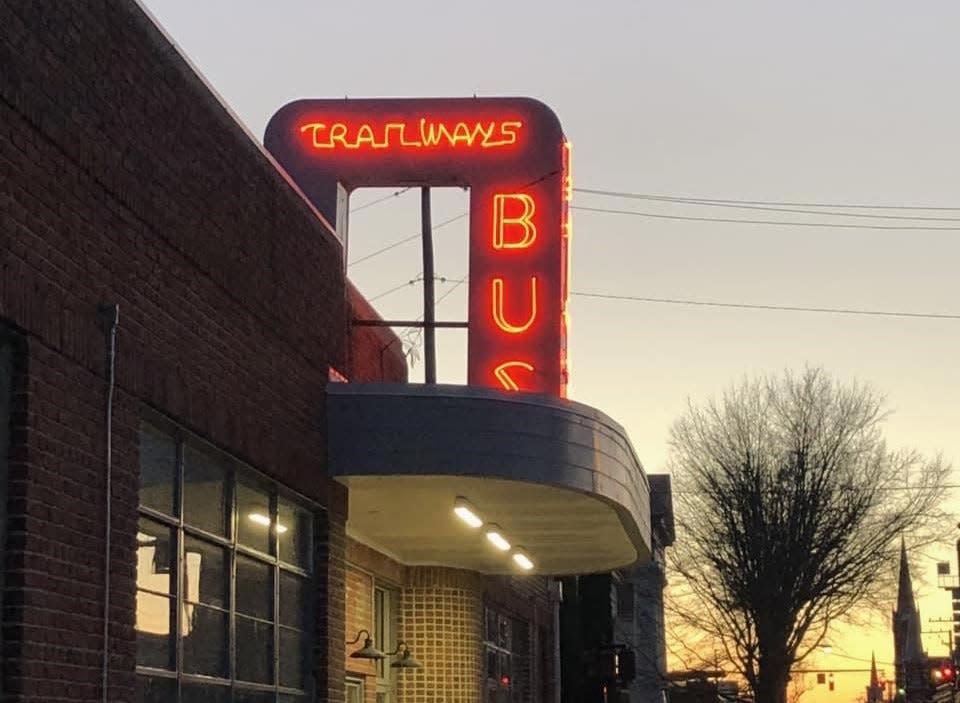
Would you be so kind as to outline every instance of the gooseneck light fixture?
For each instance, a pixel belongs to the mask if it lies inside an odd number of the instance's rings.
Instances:
[[[361,629],[353,640],[347,642],[346,644],[350,645],[358,643],[363,636],[364,643],[362,648],[351,653],[349,657],[358,659],[379,660],[386,658],[387,654],[378,649],[374,646],[374,642],[369,632],[365,629]]]
[[[391,668],[408,669],[420,669],[424,668],[423,664],[418,661],[411,653],[409,648],[405,642],[400,641],[396,650],[387,654],[392,655],[399,653],[400,657],[396,661],[391,664]]]

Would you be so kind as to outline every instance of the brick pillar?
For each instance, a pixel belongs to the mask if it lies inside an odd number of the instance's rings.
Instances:
[[[316,585],[315,616],[316,625],[314,650],[316,701],[338,703],[344,700],[345,663],[343,654],[346,637],[345,626],[345,602],[346,578],[345,555],[346,550],[345,515],[345,500],[341,507],[332,495],[329,511],[320,513],[317,519],[316,539],[314,557]]]
[[[410,568],[408,583],[402,594],[400,636],[409,646],[412,653],[426,668],[418,670],[408,669],[399,672],[399,700],[403,703],[477,703],[481,700],[482,668],[482,628],[483,624],[482,583],[478,574],[461,570],[433,567]]]

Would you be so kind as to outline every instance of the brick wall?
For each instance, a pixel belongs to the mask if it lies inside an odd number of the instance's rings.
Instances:
[[[24,387],[17,397],[9,469],[3,668],[3,701],[90,701],[99,700],[104,561],[105,336],[96,321],[96,303],[117,303],[120,307],[114,435],[110,700],[132,701],[134,685],[134,559],[138,477],[137,428],[144,408],[151,407],[328,508],[318,542],[318,680],[323,694],[342,700],[343,658],[325,644],[343,638],[345,489],[326,478],[322,408],[328,365],[343,369],[347,360],[346,307],[341,248],[330,229],[298,195],[132,1],[0,0],[0,317],[22,331],[26,341]]]
[[[401,630],[404,639],[424,668],[405,671],[399,678],[400,700],[404,703],[478,703],[482,681],[482,628],[483,624],[482,579],[475,573],[453,569],[434,567],[414,567],[409,569],[407,583],[402,594]]]

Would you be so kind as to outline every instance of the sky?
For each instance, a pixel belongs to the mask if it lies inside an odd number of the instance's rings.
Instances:
[[[820,364],[840,379],[870,382],[888,397],[890,445],[912,447],[959,464],[960,319],[853,315],[712,307],[598,298],[594,294],[710,302],[959,315],[957,263],[960,258],[960,91],[953,89],[960,58],[960,3],[944,0],[910,3],[881,0],[679,2],[534,0],[468,3],[410,0],[406,3],[236,0],[145,0],[146,7],[258,141],[270,116],[285,103],[303,97],[532,96],[554,108],[574,146],[574,185],[579,188],[684,198],[835,204],[820,215],[576,194],[573,205],[684,217],[814,223],[810,226],[688,220],[575,211],[572,256],[571,398],[597,407],[624,425],[648,473],[665,470],[669,427],[688,401],[712,397],[743,377]],[[419,249],[415,241],[349,266],[349,276],[388,319],[420,315]],[[355,261],[419,231],[419,194],[391,190],[354,193],[353,208],[387,198],[352,215],[348,260]],[[465,319],[466,229],[462,220],[436,230],[438,319]],[[831,634],[834,653],[816,665],[852,668],[875,648],[881,662],[893,657],[888,623],[877,617],[871,626]],[[914,561],[925,631],[941,628],[926,619],[948,616],[949,600],[936,585],[935,562],[952,550],[932,548]],[[465,379],[465,340],[461,331],[440,332],[439,380],[458,383]],[[850,701],[863,694],[864,675],[838,673],[835,693],[820,687],[802,697],[805,702]],[[467,195],[458,190],[434,195],[434,223],[467,211]],[[844,208],[851,204],[952,208],[923,210]],[[930,653],[942,652],[937,633],[925,636]],[[415,362],[410,379],[422,378],[422,361]]]

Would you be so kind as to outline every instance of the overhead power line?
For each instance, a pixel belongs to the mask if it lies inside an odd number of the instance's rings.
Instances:
[[[774,226],[809,227],[833,229],[837,228],[844,229],[889,230],[898,231],[960,231],[960,227],[941,227],[917,225],[881,225],[838,223],[823,223],[773,220],[757,220],[700,216],[688,216],[594,207],[584,206],[572,206],[571,209],[581,211],[632,216],[650,218],[689,221],[697,221]]]
[[[573,291],[570,295],[580,297],[600,299],[680,305],[761,310],[839,314],[850,315],[913,318],[945,319],[960,320],[960,314],[924,312],[896,311],[840,308],[814,307],[716,301],[652,297],[580,291]]]
[[[423,235],[420,231],[416,233],[393,242],[385,246],[380,249],[348,263],[348,267],[356,265],[391,250],[408,242],[418,239]],[[435,230],[467,217],[476,209],[483,209],[489,206],[485,204],[471,208],[465,212],[434,225],[431,229]],[[523,185],[522,187],[529,187],[537,184],[561,173],[561,171],[556,169],[542,175]]]
[[[398,197],[411,189],[411,187],[406,187],[374,200],[363,204],[351,209],[350,212],[352,214],[374,206],[381,203],[396,197]]]
[[[684,196],[635,193],[620,191],[574,187],[573,191],[587,194],[655,200],[683,202],[698,202],[719,204],[762,205],[794,207],[899,210],[956,211],[960,211],[960,206],[943,206],[935,205],[927,206],[912,204],[906,205],[850,203],[796,202],[786,201],[709,198],[693,196]]]
[[[756,205],[673,197],[649,196],[649,195],[603,191],[589,190],[588,193],[616,198],[640,200],[650,202],[698,206],[714,208],[718,207],[740,209],[797,214],[807,214],[817,216],[828,216],[893,220],[929,221],[938,222],[960,222],[960,217],[934,217],[905,214],[897,215],[840,211],[836,210],[816,210],[793,207],[781,207],[762,205]]]
[[[396,241],[349,263],[348,266],[353,266],[391,250],[408,242],[421,238],[421,231]],[[436,230],[469,216],[469,212],[465,212],[433,225],[432,230]]]

